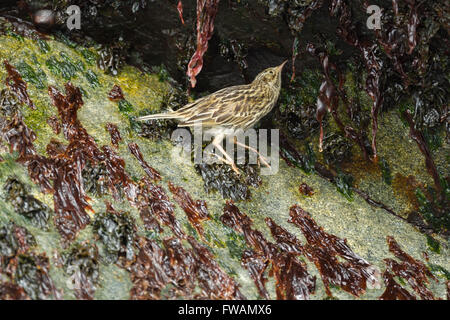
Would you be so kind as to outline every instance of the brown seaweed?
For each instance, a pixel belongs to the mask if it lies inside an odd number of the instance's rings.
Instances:
[[[206,298],[211,299],[222,299],[226,300],[245,299],[245,298],[239,290],[237,283],[225,272],[220,268],[219,264],[215,261],[214,257],[208,249],[199,243],[192,237],[188,237],[188,240],[193,249],[194,254],[194,258],[197,264],[197,280],[202,291],[202,295]]]
[[[135,263],[130,266],[131,278],[133,285],[131,292],[131,299],[146,299],[175,298],[180,296],[198,299],[243,299],[236,282],[221,269],[210,252],[189,236],[188,241],[193,249],[185,249],[180,240],[175,238],[170,238],[163,241],[165,250],[159,246],[155,240],[140,238],[140,249]],[[197,285],[201,288],[200,295],[194,291]]]
[[[57,117],[56,116],[52,116],[47,119],[47,124],[52,128],[53,132],[57,135],[61,132],[61,126],[59,121]]]
[[[299,189],[300,194],[301,194],[305,196],[311,196],[315,194],[315,193],[314,189],[307,184],[305,183],[301,183]]]
[[[268,281],[264,274],[266,270],[269,266],[269,261],[266,256],[260,253],[257,253],[251,250],[245,250],[242,255],[241,263],[244,268],[247,269],[251,277],[255,283],[257,289],[260,296],[267,300],[271,298],[270,297],[265,287],[265,283]]]
[[[0,281],[0,299],[3,300],[30,300],[30,298],[26,293],[23,288],[17,285],[12,283],[4,282]]]

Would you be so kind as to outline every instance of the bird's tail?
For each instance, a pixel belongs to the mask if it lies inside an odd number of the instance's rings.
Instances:
[[[179,117],[178,115],[172,112],[167,112],[169,113],[163,113],[147,115],[147,116],[140,117],[136,120],[142,121],[158,119],[175,119]]]

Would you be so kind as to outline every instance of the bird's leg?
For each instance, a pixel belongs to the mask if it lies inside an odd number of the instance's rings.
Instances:
[[[268,162],[257,150],[252,147],[248,146],[247,145],[240,142],[235,139],[234,142],[238,145],[248,149],[249,150],[257,154],[259,158],[263,164],[264,165],[269,168],[271,168]]]
[[[239,169],[238,169],[233,160],[227,153],[223,148],[221,144],[224,138],[224,135],[218,135],[213,139],[212,143],[225,157],[225,159],[222,158],[222,161],[231,166],[234,172],[236,172],[239,176],[240,172]]]

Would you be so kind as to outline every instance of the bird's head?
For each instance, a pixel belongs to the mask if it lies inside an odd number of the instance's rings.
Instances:
[[[281,86],[281,73],[284,66],[287,62],[287,60],[280,65],[275,67],[268,68],[264,70],[256,76],[255,80],[252,82],[255,84],[259,84],[270,85],[274,87],[279,89]]]

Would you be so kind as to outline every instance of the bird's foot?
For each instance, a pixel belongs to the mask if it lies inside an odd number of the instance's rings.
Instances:
[[[238,175],[242,174],[241,173],[239,169],[234,162],[229,160],[224,157],[222,157],[218,155],[215,153],[211,153],[207,155],[211,157],[211,158],[215,158],[220,161],[220,162],[225,164],[231,166],[232,170]]]

